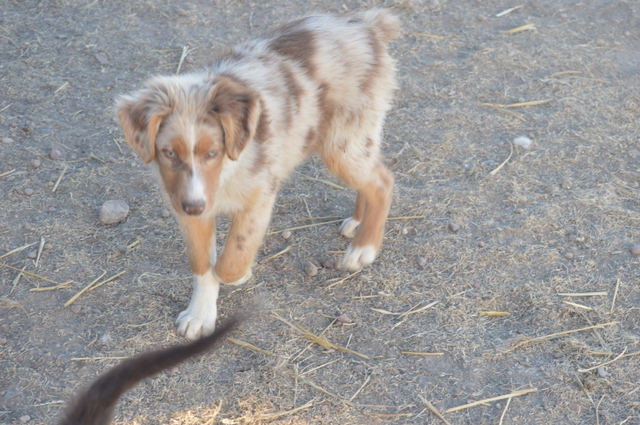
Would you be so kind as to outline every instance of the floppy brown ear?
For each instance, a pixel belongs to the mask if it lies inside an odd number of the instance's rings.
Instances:
[[[232,160],[237,160],[240,154],[255,134],[261,111],[259,94],[254,90],[228,77],[220,77],[214,81],[214,85],[209,95],[210,109],[211,113],[217,115],[223,128],[226,154]]]
[[[171,98],[167,90],[159,86],[155,85],[130,95],[120,97],[116,102],[117,116],[125,134],[126,141],[142,159],[146,165],[155,158],[155,143],[158,130],[162,121],[171,111],[172,105]]]

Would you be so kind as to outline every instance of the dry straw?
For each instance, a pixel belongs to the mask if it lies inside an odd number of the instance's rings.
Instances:
[[[529,23],[512,29],[503,31],[498,31],[502,34],[513,34],[529,30],[534,30],[536,29],[535,24],[531,23]]]
[[[530,393],[537,392],[537,388],[533,388],[531,389],[521,390],[513,392],[509,394],[495,397],[488,398],[463,405],[448,409],[444,412],[449,413],[454,412],[472,407],[494,401],[497,401],[514,397],[525,395]]]
[[[275,413],[267,414],[261,414],[256,416],[256,420],[270,420],[275,419],[293,414],[303,410],[305,410],[313,406],[313,402],[308,402],[306,404],[290,410]]]
[[[228,337],[227,340],[239,346],[267,355],[272,355],[272,353],[268,351],[255,346],[247,342],[242,341],[234,338]]]
[[[418,396],[429,410],[446,425],[450,425],[450,424],[442,415],[430,402],[420,395],[418,393]]]

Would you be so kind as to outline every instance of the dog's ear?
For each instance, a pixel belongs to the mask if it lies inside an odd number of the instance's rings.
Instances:
[[[172,97],[167,88],[158,84],[154,84],[146,88],[127,96],[122,96],[116,100],[117,117],[123,129],[127,142],[142,159],[146,165],[155,158],[155,143],[157,134],[163,119],[172,111]]]
[[[209,111],[218,117],[223,128],[226,154],[232,160],[237,160],[240,154],[255,134],[261,112],[259,93],[228,77],[219,77],[213,82],[213,86],[209,93]]]

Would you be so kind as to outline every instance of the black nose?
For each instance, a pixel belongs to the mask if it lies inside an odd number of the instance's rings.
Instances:
[[[195,201],[183,201],[182,204],[183,210],[189,215],[197,215],[201,214],[204,210],[205,206],[205,201],[203,200],[197,200]]]

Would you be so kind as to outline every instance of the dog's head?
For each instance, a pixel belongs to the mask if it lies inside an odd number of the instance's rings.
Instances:
[[[260,115],[260,98],[256,91],[229,77],[221,76],[210,79],[185,76],[154,78],[141,90],[130,95],[120,97],[116,103],[117,115],[128,143],[148,165],[152,160],[156,163],[166,191],[176,212],[191,215],[200,215],[210,210],[222,168],[226,161],[237,161],[241,153],[254,136]]]

